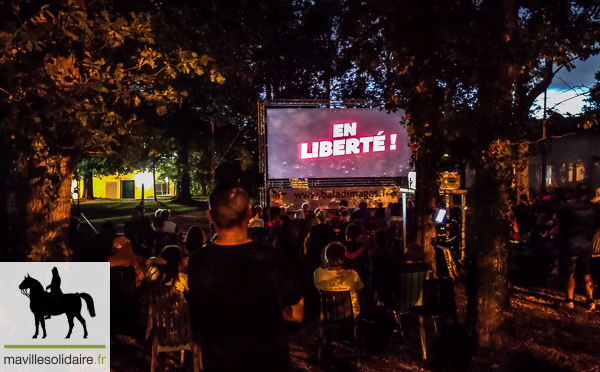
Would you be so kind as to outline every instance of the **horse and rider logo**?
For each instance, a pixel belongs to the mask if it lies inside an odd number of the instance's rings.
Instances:
[[[19,286],[21,293],[29,298],[30,302],[30,309],[35,317],[35,326],[36,330],[33,336],[34,339],[38,337],[40,323],[42,328],[43,334],[42,338],[46,338],[46,332],[45,321],[53,316],[65,314],[68,320],[69,330],[66,338],[69,339],[72,333],[74,325],[73,319],[77,318],[82,325],[84,330],[84,334],[83,338],[87,338],[88,334],[85,319],[81,316],[82,298],[86,304],[91,317],[95,317],[96,315],[93,298],[87,293],[69,293],[63,294],[61,290],[61,281],[57,267],[52,268],[52,281],[45,289],[39,281],[27,275]]]

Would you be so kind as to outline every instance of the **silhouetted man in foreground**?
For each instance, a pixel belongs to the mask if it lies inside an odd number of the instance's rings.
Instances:
[[[268,371],[277,372],[291,371],[291,364],[287,340],[283,331],[283,320],[300,322],[303,318],[303,301],[302,296],[280,252],[273,247],[248,239],[248,222],[252,215],[247,192],[237,184],[221,184],[216,187],[210,196],[208,217],[215,223],[218,239],[190,256],[188,269],[189,281],[189,297],[195,334],[201,341],[204,370],[208,372]]]

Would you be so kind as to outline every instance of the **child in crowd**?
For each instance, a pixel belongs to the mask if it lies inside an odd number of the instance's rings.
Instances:
[[[328,245],[325,250],[325,261],[328,268],[319,268],[315,270],[314,275],[315,286],[320,290],[327,291],[350,291],[354,316],[357,317],[360,312],[360,308],[357,294],[364,286],[357,272],[353,270],[346,270],[342,268],[346,252],[345,246],[337,242],[333,242]]]

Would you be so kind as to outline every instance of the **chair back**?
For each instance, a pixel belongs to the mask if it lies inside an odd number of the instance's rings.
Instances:
[[[454,286],[454,280],[450,277],[425,280],[424,284],[423,299],[423,310],[426,315],[433,316],[442,316],[457,320],[457,315]]]
[[[136,286],[136,275],[135,268],[131,266],[114,266],[110,268],[110,281],[111,297],[113,298],[126,297],[130,296],[134,293]]]
[[[429,278],[431,271],[419,271],[417,272],[401,274],[396,278],[396,290],[397,302],[396,311],[401,314],[410,312],[414,308],[422,306],[423,302],[423,289],[425,280]]]
[[[600,231],[599,231],[594,235],[593,240],[593,249],[592,256],[595,257],[600,257]]]
[[[351,296],[349,291],[320,291],[320,300],[321,308],[320,319],[322,324],[336,326],[351,323],[354,321],[354,317]]]
[[[188,344],[193,341],[190,312],[186,301],[179,291],[174,286],[160,285],[150,291],[150,299],[149,326],[153,335],[157,338],[159,346],[175,346]]]

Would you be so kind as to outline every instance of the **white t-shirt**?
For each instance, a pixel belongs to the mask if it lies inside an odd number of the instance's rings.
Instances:
[[[353,307],[354,317],[358,316],[360,312],[360,308],[358,300],[357,291],[363,288],[364,286],[357,272],[353,270],[332,270],[319,268],[314,271],[314,281],[317,289],[327,291],[350,291],[351,298]]]
[[[177,225],[173,222],[168,220],[164,222],[163,231],[164,232],[169,233],[173,233],[173,235],[176,231]]]

